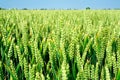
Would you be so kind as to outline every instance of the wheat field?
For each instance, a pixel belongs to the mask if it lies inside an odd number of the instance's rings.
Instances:
[[[0,10],[0,80],[120,80],[120,10]]]

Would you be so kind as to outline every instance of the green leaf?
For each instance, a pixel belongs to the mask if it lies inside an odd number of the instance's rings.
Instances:
[[[120,80],[120,68],[119,68],[116,78],[116,80]]]

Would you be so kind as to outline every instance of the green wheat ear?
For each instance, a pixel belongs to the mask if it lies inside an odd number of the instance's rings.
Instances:
[[[37,72],[36,71],[36,75],[35,80],[45,80],[45,79],[44,75],[40,72],[41,73]]]
[[[19,46],[16,46],[17,53],[19,61],[21,67],[23,67],[23,60],[22,62],[23,58],[23,54],[22,56]]]
[[[69,47],[69,54],[70,60],[72,60],[74,56],[74,44],[71,40]]]
[[[120,54],[117,50],[117,68],[120,68]]]
[[[106,51],[106,63],[107,63],[109,68],[112,67],[112,60],[111,62],[112,58],[112,40],[110,40],[109,42],[108,40]]]
[[[120,68],[120,38],[118,38],[118,42],[116,43],[118,43],[117,56],[117,67]]]
[[[67,61],[63,61],[62,65],[61,66],[62,76],[62,80],[68,80],[69,69],[69,65],[65,62]]]
[[[31,66],[29,63],[29,78],[30,80],[34,80],[35,78],[35,73],[36,65],[34,64]]]
[[[105,68],[106,72],[106,80],[111,80],[110,77],[110,73],[108,68],[106,64]]]
[[[29,78],[29,74],[28,67],[28,63],[25,57],[24,59],[24,70],[25,78],[28,80]]]
[[[117,64],[116,60],[115,53],[113,53],[112,59],[113,71],[113,72],[116,78],[117,70]]]
[[[15,68],[13,64],[13,62],[14,61],[10,60],[10,64],[11,70],[14,75],[16,80],[18,80],[18,78],[17,74],[15,70]]]
[[[101,73],[100,79],[103,80],[107,77],[104,76],[106,76],[105,67],[103,67]]]
[[[84,64],[87,53],[87,51],[88,51],[91,44],[93,40],[93,38],[91,38],[86,46],[86,47],[83,53],[82,58],[82,64]]]
[[[100,64],[96,63],[95,74],[95,80],[98,80],[99,78],[98,74],[99,72],[99,65]]]
[[[11,42],[11,44],[8,51],[8,57],[10,58],[12,56],[13,50],[12,52],[13,48],[13,44],[15,39],[13,38]]]
[[[95,80],[95,69],[94,65],[91,65],[91,69],[90,72],[91,72],[90,75],[92,76],[90,76],[92,80]]]
[[[5,70],[6,68],[7,73],[9,73],[9,77],[10,75],[11,79],[18,80],[15,70],[13,66],[13,64],[10,60],[10,67],[5,64],[4,63]]]

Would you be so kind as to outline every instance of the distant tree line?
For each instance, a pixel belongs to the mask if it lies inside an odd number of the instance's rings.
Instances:
[[[59,9],[53,8],[49,9],[45,8],[35,9],[30,9],[26,8],[18,9],[16,8],[8,9],[0,7],[0,10],[79,10],[81,9],[71,8],[62,9],[64,8]],[[108,8],[104,8],[100,10],[120,10],[120,8],[113,8],[115,9]],[[88,10],[92,9],[89,7],[84,8],[87,10]]]
[[[0,10],[5,10],[5,8],[1,8],[0,6]]]

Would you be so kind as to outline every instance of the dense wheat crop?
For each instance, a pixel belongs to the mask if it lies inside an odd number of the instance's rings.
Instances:
[[[64,11],[56,10],[45,10],[47,11],[31,10],[8,10],[2,11],[1,9],[0,14],[0,80],[101,80],[120,80],[120,11],[108,10],[83,10],[79,11],[75,10],[62,10]]]

